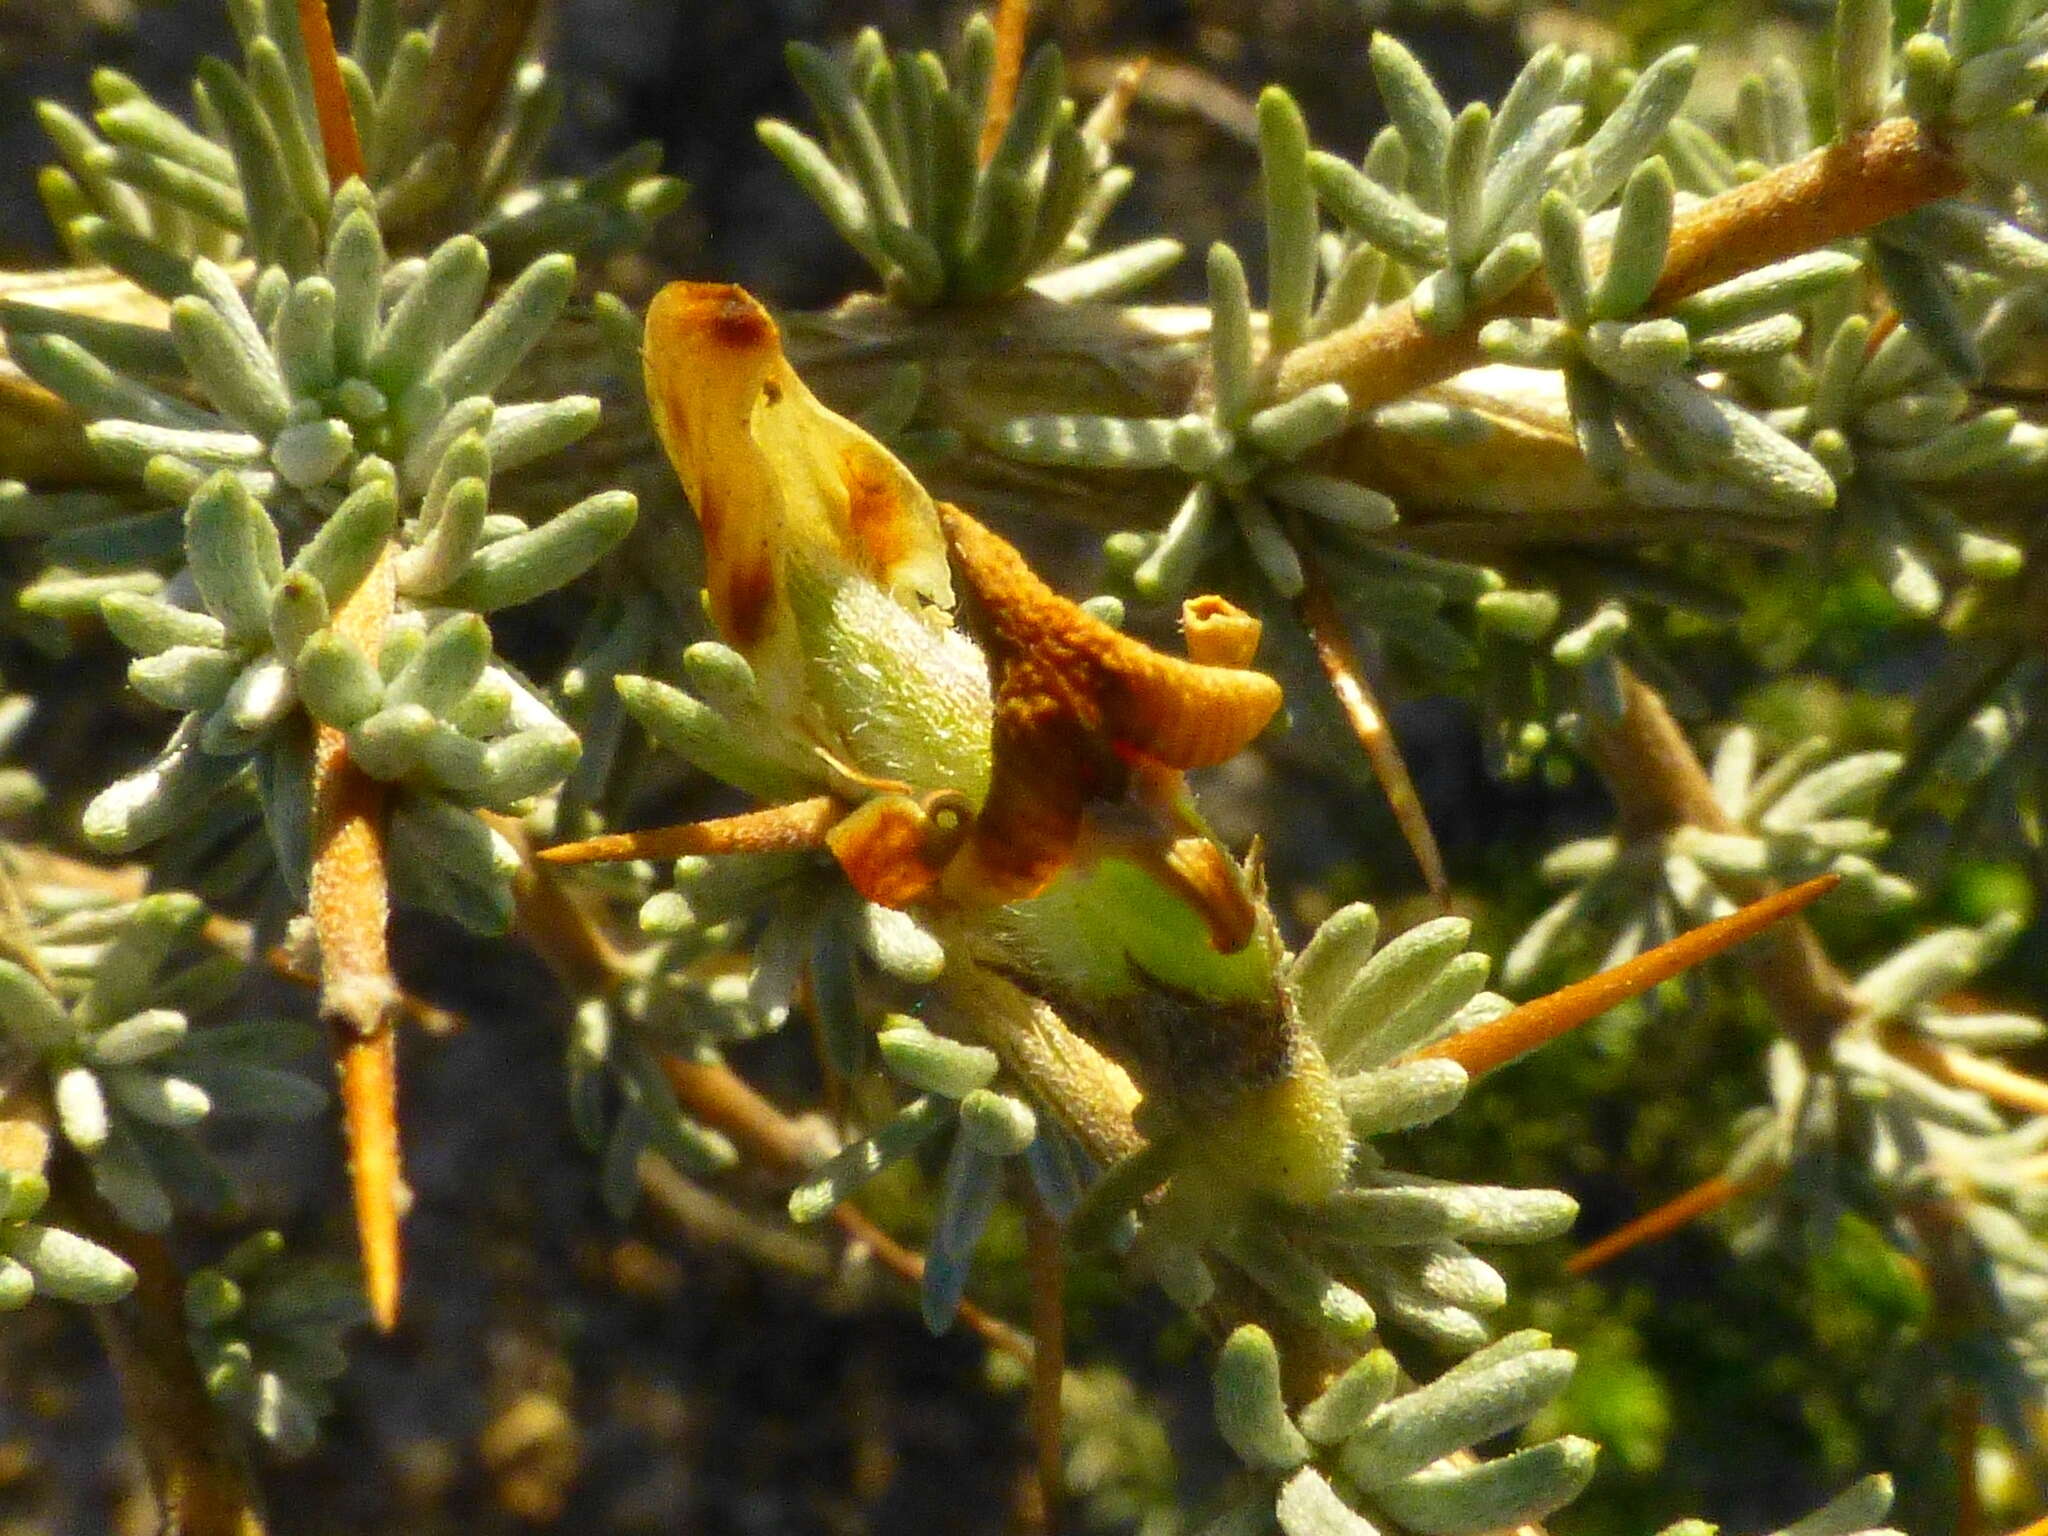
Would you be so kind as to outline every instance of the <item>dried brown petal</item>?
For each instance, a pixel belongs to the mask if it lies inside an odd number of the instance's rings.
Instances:
[[[1277,682],[1245,667],[1205,665],[1168,656],[1106,625],[1048,587],[1009,544],[954,506],[941,506],[939,515],[960,571],[982,609],[986,643],[1000,676],[998,714],[1019,690],[1013,676],[1017,659],[1028,657],[1038,664],[1032,682],[1053,692],[1067,712],[1122,750],[1180,770],[1214,766],[1241,752],[1270,722],[1283,700]]]
[[[1137,779],[1222,762],[1248,744],[1278,711],[1281,690],[1269,676],[1238,667],[1207,665],[1171,658],[1107,626],[1046,586],[1012,546],[955,507],[944,506],[939,513],[965,584],[979,608],[977,633],[990,655],[996,689],[991,788],[953,890],[983,899],[1012,900],[1039,892],[1073,856],[1089,804],[1121,798]]]

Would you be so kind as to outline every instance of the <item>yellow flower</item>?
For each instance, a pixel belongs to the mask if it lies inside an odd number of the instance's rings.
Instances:
[[[734,285],[676,281],[660,291],[647,312],[645,383],[658,432],[699,520],[706,552],[711,614],[723,638],[750,660],[772,704],[794,712],[806,689],[801,627],[794,605],[801,586],[828,588],[848,576],[866,578],[907,611],[941,622],[953,605],[945,546],[932,500],[910,472],[870,435],[820,403],[787,362],[773,318],[749,293]]]

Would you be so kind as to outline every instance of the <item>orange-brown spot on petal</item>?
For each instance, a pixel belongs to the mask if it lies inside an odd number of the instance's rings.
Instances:
[[[771,625],[777,598],[777,575],[772,560],[764,558],[731,565],[725,573],[721,601],[715,605],[721,613],[720,623],[727,640],[744,653],[760,641]]]
[[[677,293],[671,304],[676,323],[702,326],[704,333],[723,346],[735,350],[750,350],[779,344],[777,329],[762,305],[740,285],[716,283],[680,283],[663,290],[663,295]]]
[[[916,532],[893,465],[870,444],[857,440],[848,443],[839,456],[847,499],[847,515],[856,558],[867,575],[885,583],[891,571],[914,549]]]
[[[678,281],[664,286],[650,303],[646,323],[650,348],[679,342],[687,352],[699,337],[710,340],[725,349],[737,352],[779,352],[779,330],[766,309],[744,288],[736,284]]]
[[[706,549],[718,547],[722,543],[725,520],[725,503],[709,486],[702,486],[691,499]]]
[[[1262,635],[1262,622],[1219,595],[1204,595],[1189,598],[1183,603],[1181,617],[1184,640],[1189,660],[1203,665],[1242,669],[1250,667]]]
[[[710,334],[721,344],[735,350],[751,350],[774,340],[775,328],[758,305],[749,301],[749,305],[731,304],[721,309],[713,319]]]

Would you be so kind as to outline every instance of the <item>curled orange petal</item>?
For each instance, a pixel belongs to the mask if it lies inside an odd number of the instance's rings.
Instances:
[[[967,586],[981,605],[991,654],[999,669],[1021,657],[1030,657],[1069,710],[1086,725],[1099,730],[1116,746],[1179,770],[1213,766],[1241,752],[1271,722],[1283,699],[1277,682],[1245,667],[1205,665],[1168,656],[1108,626],[1048,587],[1009,544],[954,506],[940,508],[941,522]],[[1006,678],[998,693],[1016,691]]]
[[[962,511],[946,505],[939,514],[962,578],[978,609],[976,631],[990,656],[995,688],[991,787],[952,885],[955,894],[1005,902],[1038,894],[1074,856],[1091,805],[1120,799],[1133,787],[1163,779],[1177,787],[1178,771],[1222,762],[1244,748],[1271,719],[1281,703],[1280,687],[1269,677],[1239,666],[1208,665],[1167,656],[1105,624],[1046,586],[1013,547]],[[1227,604],[1197,614],[1197,637],[1209,622],[1230,655],[1244,654],[1245,626],[1226,615]],[[1239,924],[1226,918],[1220,931],[1233,935]]]
[[[1089,803],[1121,795],[1131,772],[1108,745],[1063,707],[1050,679],[1037,678],[1038,663],[1022,662],[1010,669],[1007,696],[999,690],[992,740],[993,766],[989,791],[965,852],[949,882],[956,894],[1000,903],[1039,894],[1069,862],[1080,839]]]
[[[1181,622],[1188,659],[1199,664],[1242,669],[1250,666],[1262,636],[1262,623],[1218,594],[1190,597],[1182,605]]]

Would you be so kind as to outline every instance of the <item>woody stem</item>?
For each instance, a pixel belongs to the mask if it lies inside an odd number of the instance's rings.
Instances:
[[[1060,1223],[1025,1177],[1021,1198],[1024,1207],[1027,1267],[1030,1286],[1032,1326],[1036,1347],[1033,1358],[1030,1408],[1042,1528],[1049,1533],[1060,1530],[1059,1509],[1062,1488],[1063,1388],[1065,1356],[1064,1241]]]
[[[1649,304],[1654,313],[1720,281],[1858,234],[1918,206],[1963,191],[1966,176],[1959,162],[1918,123],[1903,118],[1886,120],[1707,200],[1675,220],[1662,273]],[[1426,329],[1405,302],[1376,310],[1351,325],[1293,350],[1281,366],[1275,393],[1284,400],[1329,382],[1343,385],[1354,410],[1364,410],[1411,395],[1481,363],[1479,330],[1494,317],[1550,314],[1556,305],[1540,273],[1443,333]]]
[[[1707,773],[1659,694],[1625,667],[1622,676],[1624,708],[1618,719],[1591,718],[1587,748],[1616,805],[1623,838],[1653,837],[1689,825],[1720,833],[1738,830],[1715,796]],[[1822,1060],[1835,1033],[1854,1016],[1857,1006],[1848,978],[1832,963],[1809,924],[1795,916],[1743,952],[1750,977],[1771,1006],[1780,1027],[1810,1061]],[[1763,881],[1737,893],[1753,899],[1769,890]]]
[[[805,1140],[793,1122],[724,1063],[687,1061],[665,1056],[661,1064],[680,1105],[693,1116],[725,1133],[754,1156],[785,1173],[799,1173],[807,1167]],[[913,1286],[922,1283],[924,1257],[899,1243],[849,1200],[832,1208],[832,1217],[849,1239],[867,1248],[884,1266]],[[959,1320],[989,1344],[1029,1366],[1034,1358],[1033,1340],[970,1302],[960,1303]]]
[[[113,1369],[149,1474],[163,1529],[187,1536],[263,1536],[267,1529],[253,1481],[235,1437],[222,1421],[192,1355],[185,1331],[183,1281],[163,1241],[125,1226],[96,1191],[84,1163],[68,1146],[58,1145],[50,1159],[51,1213],[80,1235],[118,1254],[137,1274],[135,1292],[120,1304],[90,1308],[90,1314]]]

